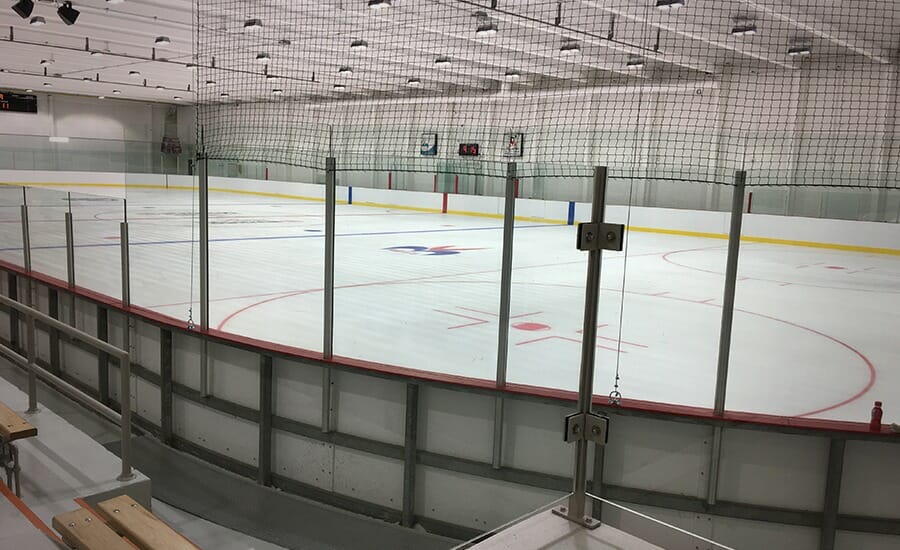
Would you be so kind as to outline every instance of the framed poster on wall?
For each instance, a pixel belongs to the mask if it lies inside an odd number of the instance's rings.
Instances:
[[[503,157],[523,157],[523,142],[524,134],[520,133],[506,133],[503,150]]]
[[[425,156],[437,156],[437,134],[429,133],[425,133],[421,135],[420,142],[420,155]]]

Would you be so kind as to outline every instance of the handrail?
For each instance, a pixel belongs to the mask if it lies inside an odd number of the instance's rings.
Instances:
[[[129,391],[122,391],[119,397],[121,411],[126,414],[117,413],[111,409],[80,390],[57,377],[35,364],[34,360],[35,354],[33,349],[35,340],[33,334],[28,340],[29,349],[26,358],[5,345],[0,345],[0,352],[19,364],[27,368],[30,374],[38,376],[47,383],[68,396],[115,423],[121,427],[121,459],[122,469],[118,480],[125,481],[133,478],[130,456],[131,419],[130,415],[131,399]],[[34,321],[37,320],[71,337],[119,359],[122,378],[130,378],[130,353],[62,322],[40,311],[21,303],[6,296],[0,295],[0,303],[17,311],[27,318],[29,331],[35,331]],[[35,376],[29,376],[29,395],[36,395],[36,385]],[[127,388],[128,381],[123,380],[122,388]]]

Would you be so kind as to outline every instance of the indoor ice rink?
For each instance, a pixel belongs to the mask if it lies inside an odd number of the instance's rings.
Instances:
[[[0,43],[0,514],[0,548],[434,549],[891,549],[900,547],[900,407],[900,172],[897,9],[889,3],[810,0],[432,0],[334,0],[307,5],[282,2],[89,0],[64,2],[18,0],[0,16],[9,33]]]

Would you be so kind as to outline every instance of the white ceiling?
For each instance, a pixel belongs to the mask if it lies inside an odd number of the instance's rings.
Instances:
[[[126,0],[114,4],[101,0],[74,0],[73,5],[82,12],[76,24],[68,27],[57,17],[54,0],[36,0],[33,16],[43,16],[48,24],[34,27],[11,10],[13,0],[0,13],[0,87],[89,95],[112,95],[118,89],[122,98],[170,102],[178,95],[186,102],[271,100],[273,88],[283,89],[286,97],[316,98],[467,94],[504,89],[556,89],[626,82],[643,83],[705,78],[735,65],[792,69],[803,63],[843,60],[882,64],[893,63],[897,46],[898,2],[869,0],[687,0],[684,9],[658,11],[653,0],[395,0],[390,8],[368,9],[367,0],[265,1],[213,0]],[[737,19],[751,19],[760,31],[755,36],[739,38],[729,34]],[[475,35],[481,10],[500,31],[490,38]],[[813,53],[801,61],[786,54],[795,43],[809,46]],[[243,33],[244,20],[258,17],[263,23],[262,31]],[[196,17],[200,24],[198,59],[194,61],[193,31]],[[566,43],[578,43],[580,54],[565,56],[559,49]],[[348,48],[353,40],[365,40],[370,47],[361,53]],[[626,69],[629,59],[643,59],[644,69]],[[154,48],[157,36],[168,36],[172,44]],[[268,65],[254,61],[261,52],[271,56]],[[522,74],[516,82],[504,77],[510,70]],[[353,75],[338,75],[339,67],[352,67]],[[423,83],[419,90],[406,85],[411,78]],[[435,65],[438,56],[450,59],[450,65]],[[196,87],[207,80],[217,81],[215,86]],[[90,51],[104,51],[104,56],[91,56]]]

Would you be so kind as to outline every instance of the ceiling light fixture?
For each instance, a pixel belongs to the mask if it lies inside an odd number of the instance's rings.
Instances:
[[[347,66],[343,66],[338,69],[338,71],[339,75],[346,76],[353,74],[353,70],[351,67]]]
[[[48,66],[52,64],[53,64],[54,61],[51,59],[42,59],[39,64],[42,66]]]
[[[368,0],[368,7],[371,9],[375,9],[377,10],[385,8],[391,7],[392,3],[391,0]]]
[[[205,82],[206,86],[214,86],[216,85],[216,81],[214,80],[206,80]]]
[[[121,95],[122,92],[121,91],[116,89],[115,91],[114,89],[112,93],[115,95]]]
[[[738,20],[740,21],[736,21],[730,33],[735,36],[751,36],[757,34],[757,29],[756,25],[752,22],[743,20]]]
[[[477,24],[475,32],[476,36],[491,36],[498,33],[498,27],[489,17],[486,12],[480,11],[474,14]]]
[[[52,87],[52,84],[48,82],[44,82],[43,85],[45,87]]]
[[[421,88],[423,84],[419,78],[410,78],[407,82],[406,86],[413,88]]]
[[[680,8],[685,7],[686,3],[686,0],[657,0],[655,7],[660,10],[664,11],[668,10],[672,10]]]
[[[135,70],[130,70],[132,71],[129,71],[128,75],[133,78],[136,78],[141,76],[141,74],[139,71]]]
[[[521,78],[521,74],[517,71],[513,70],[510,70],[505,73],[504,77],[508,80],[518,80]]]
[[[279,78],[279,76],[274,74],[267,74],[266,77],[267,80],[274,80]]]
[[[124,2],[124,0],[106,0],[106,3],[109,4],[113,5],[120,4]]]
[[[164,90],[165,88],[165,87],[161,85],[157,85],[156,88],[158,90]]]
[[[564,44],[560,48],[560,52],[564,55],[572,55],[581,53],[581,48],[579,44],[575,42],[569,42]]]
[[[291,40],[287,39],[281,39],[278,41],[278,45],[281,46],[289,46],[292,44]]]
[[[254,19],[249,19],[244,22],[243,28],[244,32],[252,32],[259,31],[263,26],[263,25],[260,19],[252,18]]]
[[[171,44],[171,40],[169,37],[165,36],[160,36],[155,38],[155,44],[161,46],[165,45],[169,45]]]
[[[34,90],[32,89],[25,89],[26,93],[33,93]]]
[[[364,50],[368,48],[368,43],[364,40],[355,40],[351,42],[350,49],[353,50],[360,50],[358,51]]]
[[[34,4],[32,0],[20,0],[13,6],[13,10],[23,19],[30,17],[32,12],[34,8]]]
[[[80,14],[80,12],[72,7],[72,1],[65,1],[60,6],[57,11],[60,18],[66,25],[74,25]]]
[[[90,54],[92,56],[97,57],[101,57],[105,54],[103,52],[99,51],[91,51]]]
[[[644,67],[644,62],[643,58],[637,57],[632,57],[627,60],[626,65],[626,69],[640,69]]]
[[[279,89],[277,88],[272,90],[272,94],[278,96],[280,96],[284,93],[282,89]]]
[[[180,96],[175,96],[172,98],[176,101],[181,101],[182,99],[182,97]]]
[[[106,99],[106,96],[101,95],[97,97],[99,98],[98,99],[102,100]]]
[[[335,85],[334,86],[334,90],[337,91],[346,91],[346,86],[341,84],[337,84]]]
[[[46,21],[44,17],[40,16],[34,16],[36,17],[32,17],[29,23],[33,26],[42,26],[46,24]]]
[[[229,97],[229,93],[225,92],[221,92],[223,93],[220,93],[220,97],[227,98]]]
[[[437,66],[446,66],[451,64],[451,59],[447,57],[442,57],[435,58],[434,64]]]
[[[269,62],[270,60],[270,56],[266,53],[258,53],[256,56],[255,61],[258,63],[265,64]]]
[[[793,46],[788,49],[788,55],[792,57],[802,57],[810,55],[811,51],[809,47],[805,46]]]

